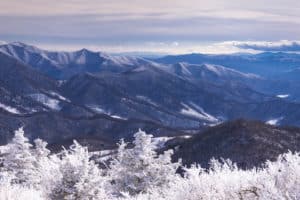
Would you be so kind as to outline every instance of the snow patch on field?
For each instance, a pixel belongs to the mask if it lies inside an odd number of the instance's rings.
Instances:
[[[57,111],[61,109],[61,107],[59,105],[60,101],[49,97],[47,95],[39,93],[35,94],[28,95],[30,96],[30,97],[39,102],[43,104],[49,108],[53,110],[57,110]]]
[[[8,112],[15,114],[20,114],[20,112],[15,108],[8,106],[4,104],[0,103],[0,108],[1,108]]]

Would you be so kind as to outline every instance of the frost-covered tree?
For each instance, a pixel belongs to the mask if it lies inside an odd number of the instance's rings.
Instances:
[[[169,187],[162,190],[155,189],[148,193],[134,198],[129,197],[128,199],[167,200],[179,200],[183,199],[188,200],[210,199],[219,200],[251,200],[255,199],[260,200],[296,200],[300,199],[300,157],[298,153],[293,154],[289,152],[289,153],[280,156],[276,162],[267,162],[266,167],[261,169],[243,170],[237,168],[232,162],[224,159],[222,163],[216,160],[212,160],[210,169],[206,170],[197,165],[185,169],[185,177],[176,177],[177,180],[172,181]]]
[[[180,163],[171,163],[171,156],[172,152],[168,151],[160,155],[155,152],[155,147],[152,142],[152,136],[142,131],[136,132],[133,147],[128,147],[122,140],[120,144],[117,155],[108,166],[108,169],[100,169],[90,158],[88,150],[76,142],[67,150],[65,149],[57,155],[52,153],[46,148],[47,142],[37,139],[33,148],[24,135],[23,129],[19,129],[12,141],[5,148],[4,161],[0,176],[0,199],[19,200],[23,199],[48,200],[60,199],[97,200],[198,200],[206,199],[223,200],[287,200],[300,200],[300,153],[287,153],[279,156],[277,161],[273,162],[268,161],[263,168],[256,168],[249,170],[240,169],[228,159],[221,162],[212,158],[209,169],[205,169],[197,164],[185,169],[184,177],[175,175]]]
[[[172,151],[168,151],[161,155],[157,155],[155,148],[156,148],[152,141],[152,135],[148,135],[140,130],[134,135],[133,148],[126,148],[127,145],[122,139],[119,145],[118,152],[116,158],[112,162],[110,166],[109,175],[112,180],[115,192],[119,194],[125,193],[134,194],[141,193],[149,191],[152,187],[162,187],[168,184],[176,175],[176,171],[179,165],[178,163],[172,163],[171,160]]]
[[[36,173],[36,169],[34,165],[35,161],[36,163],[36,159],[32,154],[31,149],[32,145],[30,144],[28,139],[24,136],[24,131],[22,126],[21,128],[16,131],[15,130],[15,135],[11,142],[7,145],[7,149],[5,155],[3,159],[3,168],[0,170],[7,172],[12,177],[12,182],[16,183],[27,184],[31,184],[35,181]]]
[[[32,153],[35,157],[36,159],[34,163],[37,172],[35,178],[36,182],[35,187],[43,192],[45,196],[50,197],[52,196],[56,188],[56,186],[60,184],[62,179],[62,174],[60,170],[61,159],[60,161],[60,159],[56,154],[50,155],[51,151],[47,148],[47,142],[44,141],[40,139],[36,139],[35,141],[34,139],[34,149],[32,149]]]
[[[47,149],[47,144],[48,146],[47,142],[44,141],[40,139],[35,139],[34,142],[35,145],[33,146],[35,147],[33,151],[34,151],[34,155],[37,160],[46,159],[50,155],[50,151],[51,150]]]
[[[64,150],[62,159],[60,165],[60,171],[62,174],[62,178],[61,182],[57,186],[53,196],[54,199],[79,199],[84,200],[101,199],[105,199],[101,197],[106,196],[106,191],[104,190],[105,184],[106,179],[102,172],[94,162],[90,160],[90,156],[86,147],[82,147],[78,142],[74,141],[73,145],[71,145],[70,150]]]
[[[258,172],[260,175],[257,181],[258,193],[260,197],[264,199],[271,198],[276,199],[274,198],[281,199],[300,199],[300,153],[295,153],[289,152],[279,156],[276,162],[267,161],[265,167]]]

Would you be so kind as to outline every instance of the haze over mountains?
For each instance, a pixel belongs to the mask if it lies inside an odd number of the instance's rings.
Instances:
[[[36,47],[21,43],[12,43],[0,45],[0,124],[1,134],[0,143],[6,143],[12,136],[12,131],[24,124],[26,132],[30,138],[40,137],[52,143],[73,138],[88,138],[103,141],[116,141],[122,137],[129,138],[139,127],[157,136],[183,135],[193,133],[211,126],[230,120],[241,118],[261,120],[272,124],[300,126],[300,79],[291,71],[300,69],[300,55],[296,54],[276,53],[267,53],[252,55],[206,55],[196,54],[164,57],[152,60],[128,56],[115,56],[100,52],[94,52],[84,49],[73,52],[56,52],[43,50]]]

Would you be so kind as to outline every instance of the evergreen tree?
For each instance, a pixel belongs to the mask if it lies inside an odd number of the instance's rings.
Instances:
[[[13,183],[28,184],[32,184],[32,182],[34,182],[36,174],[36,169],[34,165],[36,161],[35,157],[33,156],[31,151],[32,145],[30,144],[28,139],[24,136],[24,132],[23,127],[22,127],[15,131],[15,135],[11,142],[8,144],[6,154],[4,157],[2,170],[7,172],[8,173],[13,177],[12,180]]]
[[[144,131],[139,130],[134,136],[134,142],[133,140],[134,148],[126,148],[127,144],[122,140],[119,146],[118,153],[116,157],[111,164],[111,169],[109,170],[109,174],[112,179],[113,184],[116,192],[120,194],[123,192],[131,194],[134,194],[146,192],[153,187],[158,187],[163,186],[169,183],[176,175],[176,171],[179,165],[178,163],[172,163],[171,160],[172,151],[168,151],[161,155],[157,155],[155,151],[155,146],[152,141],[152,135],[147,135]]]
[[[47,148],[47,142],[44,141],[40,139],[36,139],[35,141],[34,139],[35,147],[32,151],[36,159],[34,165],[37,171],[35,188],[36,188],[43,191],[43,192],[47,197],[51,197],[55,191],[56,190],[56,186],[60,184],[62,180],[62,174],[60,170],[60,167],[61,161],[57,155],[50,155],[51,151]]]
[[[47,144],[48,146],[47,142],[44,141],[40,139],[35,139],[34,142],[35,146],[34,153],[36,159],[39,160],[43,159],[48,158],[49,154],[50,154],[50,150],[48,149],[47,148]]]
[[[70,150],[64,150],[64,154],[61,161],[60,166],[60,170],[62,174],[62,180],[60,184],[56,187],[55,196],[54,194],[55,199],[83,199],[81,200],[101,199],[100,197],[105,195],[106,193],[104,190],[105,178],[101,171],[98,167],[94,162],[90,160],[90,156],[86,147],[82,147],[78,142],[74,141],[73,145],[71,145]]]

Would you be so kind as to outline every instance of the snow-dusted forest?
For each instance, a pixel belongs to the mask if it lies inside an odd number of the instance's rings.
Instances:
[[[47,148],[47,143],[39,139],[35,140],[33,145],[25,136],[22,128],[15,132],[15,136],[9,144],[1,147],[1,154],[0,199],[28,199],[32,200],[43,199],[80,199],[85,200],[98,199],[102,200],[109,199],[129,199],[142,200],[146,199],[155,200],[163,199],[170,200],[231,199],[263,199],[267,200],[274,199],[300,199],[300,155],[296,153],[289,153],[279,156],[277,162],[266,162],[263,169],[241,170],[228,160],[219,161],[212,159],[210,169],[204,169],[197,165],[187,168],[183,167],[179,161],[175,163],[171,162],[172,151],[167,151],[159,155],[155,152],[155,146],[151,136],[142,131],[136,133],[132,148],[127,148],[127,144],[122,140],[119,145],[118,152],[107,162],[100,163],[92,159],[88,149],[76,142],[68,149],[63,149],[59,154],[52,154]],[[176,173],[179,166],[184,168],[184,175]]]

